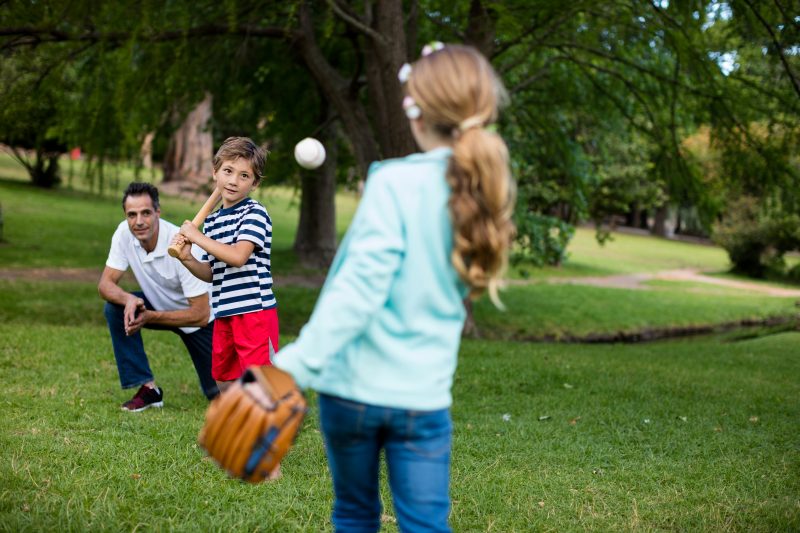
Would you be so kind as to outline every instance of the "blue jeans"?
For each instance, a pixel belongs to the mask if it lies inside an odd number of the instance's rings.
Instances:
[[[382,448],[385,452],[394,507],[400,531],[407,532],[450,531],[448,524],[449,503],[449,469],[452,427],[449,410],[419,411],[389,408],[360,403],[320,393],[319,398],[320,420],[333,481],[335,497],[332,519],[336,532],[374,532],[380,529],[381,505],[379,491],[379,456]]]
[[[106,302],[104,312],[110,333],[121,385],[123,389],[137,387],[154,379],[144,348],[141,332],[127,337],[124,327],[124,306]],[[171,331],[179,335],[188,350],[198,376],[201,388],[206,397],[211,399],[220,392],[211,374],[211,354],[213,327],[213,321],[206,326],[190,334],[185,333],[176,327],[153,325],[146,325],[145,328]],[[142,292],[133,292],[133,294],[143,299],[147,309],[155,310]]]

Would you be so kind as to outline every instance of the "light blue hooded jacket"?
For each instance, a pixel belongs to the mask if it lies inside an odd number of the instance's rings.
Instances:
[[[445,175],[451,152],[450,148],[438,148],[428,152],[371,164],[363,197],[350,227],[336,255],[312,315],[295,342],[281,349],[274,357],[275,365],[293,375],[299,386],[363,403],[404,409],[431,410],[449,407],[452,401],[451,388],[465,315],[462,299],[467,292],[451,263],[453,232],[447,205],[450,193]]]

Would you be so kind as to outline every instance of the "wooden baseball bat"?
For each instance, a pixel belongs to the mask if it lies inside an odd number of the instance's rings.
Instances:
[[[192,224],[196,227],[200,226],[218,203],[221,197],[221,189],[215,188],[209,197],[192,220]],[[181,248],[171,244],[168,249],[169,255],[177,258],[180,254]],[[184,246],[190,246],[188,244]]]

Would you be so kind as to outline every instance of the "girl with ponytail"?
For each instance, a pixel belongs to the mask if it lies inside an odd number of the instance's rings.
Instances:
[[[487,60],[471,47],[431,43],[413,65],[404,65],[399,74],[407,95],[402,103],[421,153],[372,164],[358,210],[334,260],[312,316],[296,341],[276,354],[274,364],[293,375],[298,385],[318,391],[320,421],[334,485],[333,525],[337,531],[376,531],[380,528],[379,457],[384,449],[396,516],[401,531],[449,531],[449,471],[452,427],[450,419],[451,389],[465,314],[463,298],[487,294],[499,306],[498,291],[514,229],[511,219],[515,190],[510,176],[506,144],[491,128],[505,93]]]
[[[499,104],[506,99],[506,93],[489,64],[475,49],[462,46],[448,46],[427,55],[414,66],[407,83],[407,108],[417,105],[419,117],[411,121],[416,136],[429,130],[447,144],[452,144],[453,151],[446,175],[452,192],[448,204],[454,230],[453,264],[460,277],[467,285],[473,298],[488,290],[490,298],[499,308],[498,286],[506,265],[507,253],[515,229],[511,220],[515,190],[510,177],[507,148],[502,138],[488,127],[496,121]]]

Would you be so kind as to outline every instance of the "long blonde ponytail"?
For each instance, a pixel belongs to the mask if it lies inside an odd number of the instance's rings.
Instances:
[[[469,286],[471,299],[487,291],[494,304],[501,308],[498,289],[507,264],[508,253],[515,229],[511,219],[516,191],[510,175],[508,150],[504,140],[496,133],[485,128],[497,118],[498,106],[505,93],[496,75],[486,59],[474,49],[466,46],[448,45],[416,62],[407,83],[407,91],[421,111],[422,118],[442,135],[452,137],[453,153],[447,172],[447,179],[451,189],[449,208],[454,229],[454,245],[451,260],[460,277]]]

